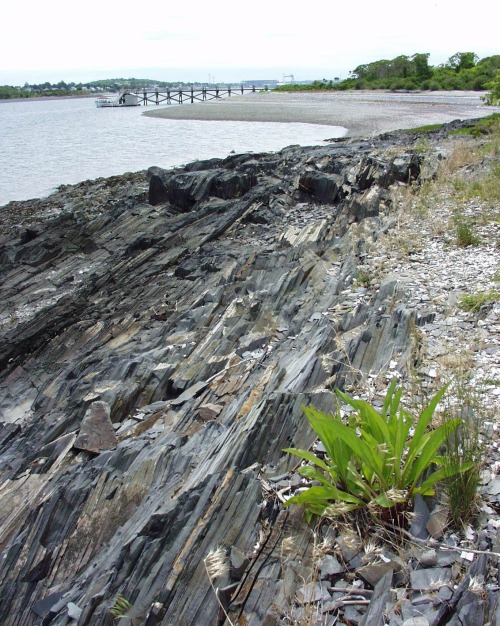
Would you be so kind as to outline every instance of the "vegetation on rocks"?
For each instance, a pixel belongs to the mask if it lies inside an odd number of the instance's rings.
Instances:
[[[452,417],[435,429],[429,428],[436,408],[446,391],[444,386],[417,417],[401,405],[402,389],[397,389],[395,380],[389,387],[380,412],[368,403],[336,390],[338,397],[353,409],[345,424],[340,407],[330,416],[311,407],[304,408],[307,419],[325,447],[327,455],[325,459],[309,451],[291,448],[284,450],[310,463],[299,468],[299,474],[317,482],[319,486],[313,486],[289,499],[286,504],[305,504],[308,520],[314,514],[334,517],[361,508],[368,508],[372,516],[390,520],[400,525],[405,523],[405,511],[417,492],[424,496],[434,495],[436,483],[471,468],[471,463],[454,463],[439,450],[463,421]]]
[[[470,222],[463,218],[463,216],[457,213],[453,218],[454,223],[455,227],[457,245],[464,247],[475,245],[479,244],[481,240],[474,232]]]
[[[471,294],[463,294],[460,299],[460,306],[463,310],[477,312],[483,305],[494,302],[498,302],[500,299],[500,292],[493,289],[492,290],[484,291]]]
[[[110,615],[114,618],[119,619],[125,617],[128,613],[134,606],[122,595],[118,595],[117,599],[112,607],[109,611]]]
[[[450,622],[485,624],[495,620],[486,608],[497,588],[496,512],[497,501],[498,423],[496,407],[500,382],[496,376],[498,312],[498,262],[499,192],[490,191],[498,166],[498,120],[496,116],[449,132],[447,140],[440,142],[440,158],[436,160],[436,146],[431,137],[440,129],[421,129],[413,141],[423,161],[419,183],[394,189],[393,200],[396,227],[383,234],[372,249],[372,258],[365,258],[362,271],[371,277],[371,289],[390,271],[395,271],[402,282],[408,281],[406,300],[425,310],[428,321],[414,326],[414,354],[401,373],[400,383],[414,413],[426,406],[433,392],[447,387],[431,425],[436,429],[457,418],[461,423],[446,436],[440,451],[450,468],[464,468],[435,485],[436,495],[423,501],[435,515],[430,524],[423,526],[424,537],[433,536],[431,541],[416,538],[417,527],[388,534],[379,506],[376,519],[355,512],[330,524],[327,501],[325,512],[314,527],[315,545],[330,541],[325,555],[319,555],[312,563],[309,578],[296,599],[290,623],[296,626],[325,623],[320,591],[328,579],[324,562],[341,562],[347,572],[343,579],[356,582],[348,588],[349,595],[335,594],[335,599],[346,604],[360,590],[376,586],[367,573],[397,569],[397,583],[390,572],[389,580],[399,588],[393,608],[379,611],[380,623],[398,624],[416,614],[423,623],[448,623],[451,611],[456,611]],[[324,487],[320,474],[330,479],[330,449],[324,444],[301,458],[311,464],[301,467],[302,485],[293,495],[307,507],[307,486]],[[387,382],[383,373],[363,375],[354,372],[348,388],[350,398],[366,398],[369,409],[384,415],[383,399]],[[468,223],[480,240],[473,247],[460,245],[456,232],[457,218]],[[360,595],[357,602],[369,604],[367,612],[359,605],[357,616],[363,614],[362,623],[371,623],[373,602]],[[355,428],[359,439],[363,440],[363,426],[352,416],[343,418]],[[446,610],[434,599],[445,590],[452,599]],[[378,576],[375,594],[380,594],[386,583]],[[374,444],[366,455],[387,451]],[[432,567],[448,558],[452,567]],[[474,601],[467,615],[467,594]],[[458,551],[455,557],[446,552],[449,546]],[[336,427],[337,446],[344,445]],[[428,609],[421,594],[429,593]],[[493,544],[485,540],[490,527]],[[310,601],[304,604],[303,595],[307,590]],[[342,618],[351,617],[346,606]],[[316,456],[328,469],[315,463]],[[424,282],[414,281],[419,272]],[[490,577],[487,564],[494,565]],[[413,523],[421,514],[410,516]],[[355,561],[357,570],[348,569]]]

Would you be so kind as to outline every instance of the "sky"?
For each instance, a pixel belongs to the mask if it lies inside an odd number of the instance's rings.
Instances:
[[[292,75],[297,80],[346,78],[349,72],[360,64],[428,51],[431,65],[443,63],[457,51],[474,51],[481,57],[500,53],[497,19],[490,19],[493,0],[477,0],[466,9],[461,9],[456,0],[422,0],[410,3],[392,0],[341,2],[333,0],[311,0],[299,2],[279,0],[253,0],[245,4],[234,0],[146,1],[88,0],[76,3],[65,0],[25,0],[21,2],[6,0],[0,6],[2,33],[0,40],[0,84],[19,85],[49,81],[84,82],[105,78],[130,77],[189,82],[235,82],[256,79],[278,79]]]

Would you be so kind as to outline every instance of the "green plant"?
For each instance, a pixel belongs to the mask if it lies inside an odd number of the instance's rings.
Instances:
[[[118,595],[114,605],[109,611],[112,616],[116,618],[121,618],[126,617],[127,613],[134,607],[123,595]]]
[[[368,271],[361,269],[357,269],[356,273],[354,278],[355,286],[369,287],[371,283],[372,278],[372,274]]]
[[[455,215],[453,221],[454,221],[456,240],[457,245],[461,247],[466,247],[479,244],[481,240],[473,231],[471,224],[460,215]]]
[[[434,124],[426,125],[403,130],[406,132],[413,134],[424,134],[442,129],[443,125],[444,124],[438,123]],[[426,147],[428,148],[429,146],[427,143]],[[425,139],[422,140],[425,142]]]
[[[495,302],[500,300],[500,292],[496,290],[492,289],[490,290],[473,294],[463,294],[459,301],[459,307],[466,311],[477,312],[485,304],[491,302]]]
[[[308,521],[314,514],[332,516],[367,507],[373,516],[401,524],[405,512],[415,494],[432,495],[437,482],[470,468],[470,464],[452,465],[446,457],[440,456],[439,451],[452,432],[463,422],[460,418],[450,419],[434,430],[429,428],[437,406],[446,391],[446,386],[437,392],[417,417],[401,406],[401,391],[393,380],[388,390],[380,413],[367,402],[355,399],[336,389],[338,397],[354,409],[347,424],[343,423],[339,407],[332,416],[321,412],[312,407],[304,407],[306,418],[326,449],[327,456],[324,460],[310,451],[292,448],[284,450],[310,463],[299,468],[299,473],[319,483],[289,499],[285,505],[298,504],[305,505]]]
[[[442,415],[444,420],[457,414],[462,417],[462,424],[449,435],[446,445],[446,453],[450,463],[457,467],[467,462],[472,466],[466,471],[457,473],[445,481],[445,488],[448,498],[451,524],[459,530],[474,519],[477,513],[478,487],[480,480],[483,446],[480,434],[480,416],[484,413],[481,403],[481,394],[476,385],[472,385],[468,375],[464,371],[459,371],[453,383],[452,400],[447,401],[447,405]]]
[[[496,70],[494,78],[492,82],[487,84],[487,86],[491,91],[484,96],[483,97],[483,101],[488,105],[496,105],[500,104],[500,70]]]

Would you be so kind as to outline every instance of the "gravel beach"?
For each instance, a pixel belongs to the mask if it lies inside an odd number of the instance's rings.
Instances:
[[[270,92],[258,92],[247,95],[190,104],[167,106],[143,113],[148,116],[170,119],[265,122],[304,123],[318,124],[345,127],[348,136],[369,136],[400,129],[486,116],[500,109],[500,107],[490,107],[483,105],[479,92],[437,92],[415,93],[355,92],[297,93]]]

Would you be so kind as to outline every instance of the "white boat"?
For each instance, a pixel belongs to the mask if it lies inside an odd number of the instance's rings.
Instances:
[[[98,108],[111,107],[123,107],[138,106],[140,105],[139,96],[132,94],[128,92],[120,92],[118,96],[114,97],[108,96],[100,96],[96,99],[95,103]]]

